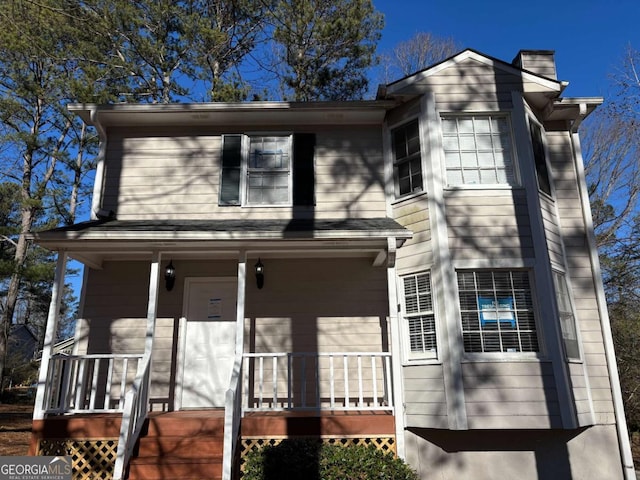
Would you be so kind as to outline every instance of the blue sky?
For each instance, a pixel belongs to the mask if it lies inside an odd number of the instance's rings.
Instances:
[[[451,37],[465,48],[471,48],[510,63],[520,49],[533,49],[554,50],[559,80],[570,81],[563,96],[606,96],[609,84],[608,75],[619,67],[624,51],[628,43],[640,50],[640,0],[581,1],[569,0],[559,1],[483,0],[373,0],[375,7],[385,15],[385,25],[379,51],[391,48],[399,41],[406,40],[419,31],[429,32],[445,37]]]

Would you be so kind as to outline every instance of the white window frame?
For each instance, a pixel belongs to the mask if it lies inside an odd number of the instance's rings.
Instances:
[[[530,268],[481,266],[483,267],[456,267],[456,293],[459,304],[461,316],[459,320],[461,339],[461,345],[465,359],[476,361],[481,360],[493,360],[500,359],[511,360],[520,359],[527,360],[544,358],[542,328],[537,306],[533,273]],[[509,309],[496,309],[496,330],[491,329],[487,331],[498,332],[498,339],[501,345],[500,350],[488,351],[465,351],[465,334],[479,332],[482,336],[482,321],[486,322],[488,327],[489,320],[484,320],[480,317],[481,307],[478,302],[477,278],[474,274],[474,284],[475,308],[464,308],[461,296],[459,276],[460,273],[526,273],[528,282],[528,294],[531,303],[524,308],[519,308],[517,302]],[[520,333],[531,333],[528,329],[520,328],[519,312],[527,313],[532,317],[534,328],[533,332],[538,348],[534,351],[509,351],[502,347],[503,338],[502,323],[507,327],[513,327],[513,330],[505,330],[505,332],[516,333],[519,339]],[[464,314],[478,314],[478,330],[464,329]],[[494,277],[493,282],[493,298],[500,300],[496,293]],[[511,312],[513,317],[508,318],[507,312]]]
[[[537,188],[539,193],[553,201],[555,201],[556,195],[552,172],[545,127],[535,117],[528,106],[526,104],[526,116],[527,122],[528,136],[532,151],[532,158],[534,162],[534,170]],[[546,167],[547,178],[549,183],[549,193],[545,192],[541,187],[538,177],[538,166],[535,160],[535,149],[531,135],[531,125],[533,122],[540,130],[542,146],[544,151],[544,160]]]
[[[425,193],[425,169],[423,149],[423,142],[419,117],[413,117],[401,121],[389,128],[390,143],[393,169],[394,195],[396,200],[402,200]],[[418,125],[418,136],[419,146],[418,153],[407,157],[399,161],[396,158],[396,154],[394,136],[395,131],[399,129],[404,128],[414,122]],[[420,168],[421,183],[419,189],[413,189],[409,192],[405,193],[400,193],[399,165],[405,163],[409,163],[418,157]]]
[[[442,170],[444,183],[442,188],[451,190],[460,189],[507,189],[518,188],[522,186],[519,172],[516,147],[515,142],[515,134],[510,112],[500,111],[486,112],[488,111],[476,112],[452,113],[442,112],[440,115],[440,129],[442,141]],[[468,183],[464,182],[455,184],[449,184],[449,171],[453,170],[447,166],[447,159],[446,138],[451,135],[445,133],[444,121],[454,119],[459,120],[465,118],[469,118],[473,121],[480,118],[488,118],[492,119],[499,118],[506,120],[508,127],[505,133],[509,137],[508,142],[510,154],[510,162],[512,181],[489,183],[483,183],[480,181],[476,183]],[[468,152],[478,153],[477,144],[477,133],[474,126],[474,143],[477,147],[473,150],[468,150]],[[456,136],[459,145],[458,152],[464,151],[460,146],[460,136],[459,132]],[[461,158],[459,166],[463,173],[463,162]],[[479,172],[483,170],[478,163],[477,171]],[[495,149],[492,144],[491,152],[495,155]],[[494,172],[497,168],[494,160],[493,165]]]
[[[581,362],[583,357],[582,346],[579,329],[577,323],[576,310],[571,288],[568,277],[564,271],[554,268],[552,271],[553,280],[556,297],[558,313],[558,319],[560,327],[560,332],[562,336],[563,349],[566,360],[570,362]],[[576,337],[573,339],[576,343],[577,356],[570,356],[566,345],[565,336],[572,333]],[[567,324],[574,331],[572,332],[566,330]],[[560,287],[564,287],[565,291],[564,294],[560,291]],[[564,300],[560,297],[564,295]]]
[[[238,193],[238,201],[235,203],[226,203],[222,201],[222,186],[223,178],[221,174],[220,195],[219,205],[234,205],[236,206],[257,208],[266,207],[291,207],[293,203],[293,133],[289,132],[249,132],[240,134],[222,134],[222,145],[225,146],[225,137],[240,137],[240,157]],[[277,171],[286,174],[287,178],[287,197],[286,201],[275,203],[254,203],[250,202],[249,193],[249,177],[252,171],[259,172]],[[249,165],[250,161],[250,151],[252,139],[261,137],[266,138],[270,137],[282,139],[286,139],[286,155],[288,159],[286,168],[280,168],[276,170],[253,168]],[[226,167],[221,164],[221,173]]]
[[[439,341],[438,329],[436,315],[436,296],[433,289],[432,275],[430,269],[417,272],[404,274],[399,277],[400,281],[400,288],[402,301],[401,305],[404,345],[407,360],[412,363],[423,360],[433,361],[438,359]],[[414,318],[418,319],[422,317],[431,317],[433,327],[433,331],[427,331],[425,335],[432,337],[432,341],[433,348],[429,350],[413,351],[411,345],[411,334],[410,319]],[[419,293],[417,290],[418,278],[426,275],[428,276],[428,294],[430,297],[430,309],[420,309]],[[406,279],[413,279],[416,283],[416,310],[409,313],[407,298],[407,293],[405,283]],[[421,340],[424,344],[425,333],[423,330]]]
[[[292,205],[293,186],[292,177],[292,156],[293,135],[290,133],[268,132],[251,132],[242,135],[242,163],[241,192],[242,206],[255,207],[287,207]],[[278,203],[251,203],[249,199],[249,179],[251,172],[262,172],[277,171],[287,174],[287,198],[286,202]],[[287,138],[287,147],[288,167],[275,170],[271,169],[262,169],[250,167],[251,144],[252,139],[259,138]]]

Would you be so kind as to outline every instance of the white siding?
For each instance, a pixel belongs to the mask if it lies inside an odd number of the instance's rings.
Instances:
[[[431,233],[427,195],[422,195],[417,197],[399,202],[393,206],[393,215],[395,220],[403,226],[413,232],[413,237],[405,242],[405,243],[398,251],[396,268],[399,275],[401,275],[423,269],[427,268],[433,263],[433,254],[431,238]]]
[[[614,419],[610,382],[606,366],[606,358],[591,266],[589,260],[584,221],[580,207],[576,173],[573,164],[570,160],[572,154],[569,134],[565,132],[547,132],[546,136],[549,148],[549,157],[556,194],[556,198],[559,215],[560,230],[564,240],[566,259],[567,276],[570,282],[576,310],[576,318],[582,341],[584,356],[596,421],[610,423]],[[570,369],[578,415],[584,415],[586,407],[584,375],[582,365],[571,365]]]
[[[434,365],[412,365],[403,367],[406,413],[406,427],[427,428],[448,428],[446,397],[443,376],[442,365],[436,364]]]
[[[549,362],[469,362],[463,364],[463,381],[469,428],[473,429],[494,428],[561,428],[561,420],[559,414],[559,407],[552,367]]]
[[[529,217],[524,192],[520,190],[461,190],[445,192],[445,212],[451,256],[453,260],[494,259],[525,259],[534,257]]]

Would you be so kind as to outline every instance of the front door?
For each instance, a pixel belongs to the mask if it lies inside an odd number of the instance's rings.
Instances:
[[[183,373],[181,399],[181,409],[224,407],[225,393],[229,386],[235,351],[236,311],[237,283],[235,278],[191,278],[186,281],[185,296],[185,314],[186,324],[183,330]]]

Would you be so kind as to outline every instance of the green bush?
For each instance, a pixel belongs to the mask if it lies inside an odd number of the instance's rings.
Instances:
[[[320,440],[298,439],[285,440],[275,446],[266,446],[261,449],[250,451],[246,458],[243,480],[393,480],[418,480],[417,474],[405,463],[391,454],[383,452],[372,446],[348,446],[324,444]]]

